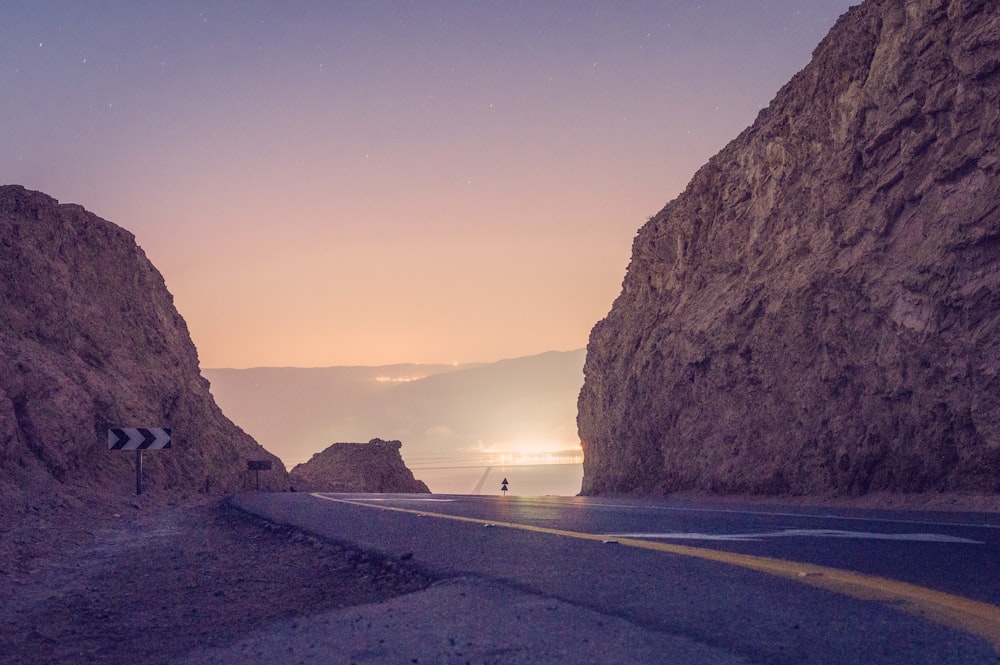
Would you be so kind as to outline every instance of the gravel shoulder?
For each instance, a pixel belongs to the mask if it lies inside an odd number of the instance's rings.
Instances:
[[[149,664],[172,663],[196,648],[221,647],[275,621],[339,608],[376,602],[428,587],[433,580],[409,566],[333,544],[320,542],[286,528],[272,526],[216,501],[166,505],[120,504],[115,512],[88,509],[60,517],[47,515],[36,523],[6,528],[0,538],[0,662],[29,665],[55,663]]]

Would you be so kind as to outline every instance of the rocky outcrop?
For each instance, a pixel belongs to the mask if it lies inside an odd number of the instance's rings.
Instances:
[[[577,422],[585,453],[584,494],[704,489],[718,492],[859,494],[873,491],[1000,490],[1000,4],[985,0],[870,0],[846,13],[814,52],[813,61],[781,90],[755,123],[698,171],[685,191],[639,230],[624,285],[609,314],[592,329]]]
[[[400,451],[402,445],[400,441],[385,441],[375,438],[366,443],[334,443],[321,452],[314,454],[310,460],[294,467],[291,472],[293,486],[299,491],[317,491],[363,493],[429,493],[428,487],[421,481],[415,479],[413,473],[405,466]]]
[[[269,488],[287,488],[289,479],[282,464],[224,416],[211,397],[208,383],[199,373],[197,352],[162,278],[127,231],[74,205],[61,205],[51,197],[15,185],[0,187],[0,499],[6,518],[37,501],[52,501],[70,490],[135,493],[134,453],[108,450],[109,427],[171,427],[173,448],[143,454],[145,490],[155,494],[226,493],[253,486],[246,464],[248,459],[271,459],[276,471],[261,476]]]

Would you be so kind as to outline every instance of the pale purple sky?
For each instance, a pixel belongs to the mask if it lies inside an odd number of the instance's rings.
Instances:
[[[166,280],[206,367],[311,366],[413,362],[478,362],[581,347],[620,289],[636,229],[682,190],[696,169],[748,125],[788,79],[808,63],[811,51],[851,3],[841,0],[437,2],[96,2],[5,1],[0,38],[0,184],[19,184],[85,207],[131,231]]]

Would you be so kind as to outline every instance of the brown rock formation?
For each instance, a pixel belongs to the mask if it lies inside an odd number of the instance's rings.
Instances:
[[[400,441],[385,441],[375,438],[366,443],[334,443],[321,452],[314,454],[310,460],[294,467],[291,472],[292,482],[296,489],[302,491],[314,491],[372,493],[429,493],[428,487],[421,481],[415,479],[413,474],[405,465],[399,451],[402,445]]]
[[[622,292],[609,313],[591,332],[577,424],[585,447],[584,494],[702,489],[720,492],[861,494],[869,491],[1000,490],[1000,20],[1000,4],[983,0],[871,0],[845,13],[815,51],[812,62],[781,90],[757,121],[697,172],[686,190],[639,230]]]
[[[48,196],[15,185],[0,187],[0,505],[0,514],[8,518],[28,506],[46,501],[59,503],[61,497],[76,490],[135,494],[134,453],[107,450],[109,427],[172,427],[172,449],[144,453],[145,489],[153,493],[229,493],[253,482],[246,468],[247,459],[272,459],[276,470],[261,477],[270,488],[287,488],[288,478],[281,463],[225,417],[212,400],[208,383],[199,373],[197,352],[162,278],[127,231],[74,205],[62,205]]]

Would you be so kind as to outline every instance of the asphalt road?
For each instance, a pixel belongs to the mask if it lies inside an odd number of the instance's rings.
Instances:
[[[395,652],[365,659],[359,650],[353,662],[393,662],[404,653],[420,653],[417,662],[515,662],[859,663],[1000,663],[1000,515],[915,513],[796,508],[669,500],[391,495],[327,495],[254,493],[236,497],[236,505],[274,521],[411,562],[457,585],[451,595],[437,590],[436,604],[409,615],[409,622],[434,618]],[[421,644],[440,628],[436,641],[480,611],[491,614],[476,630],[490,632],[490,651],[470,637],[464,661],[438,644]],[[505,638],[520,645],[494,661],[488,657]],[[539,651],[532,656],[524,631],[538,630]],[[456,600],[471,596],[482,599],[470,609]],[[531,612],[539,599],[556,609]],[[512,612],[505,614],[496,598],[508,598]],[[397,621],[384,627],[399,634],[407,629]],[[573,656],[569,646],[590,645]],[[353,639],[375,640],[377,631]]]

